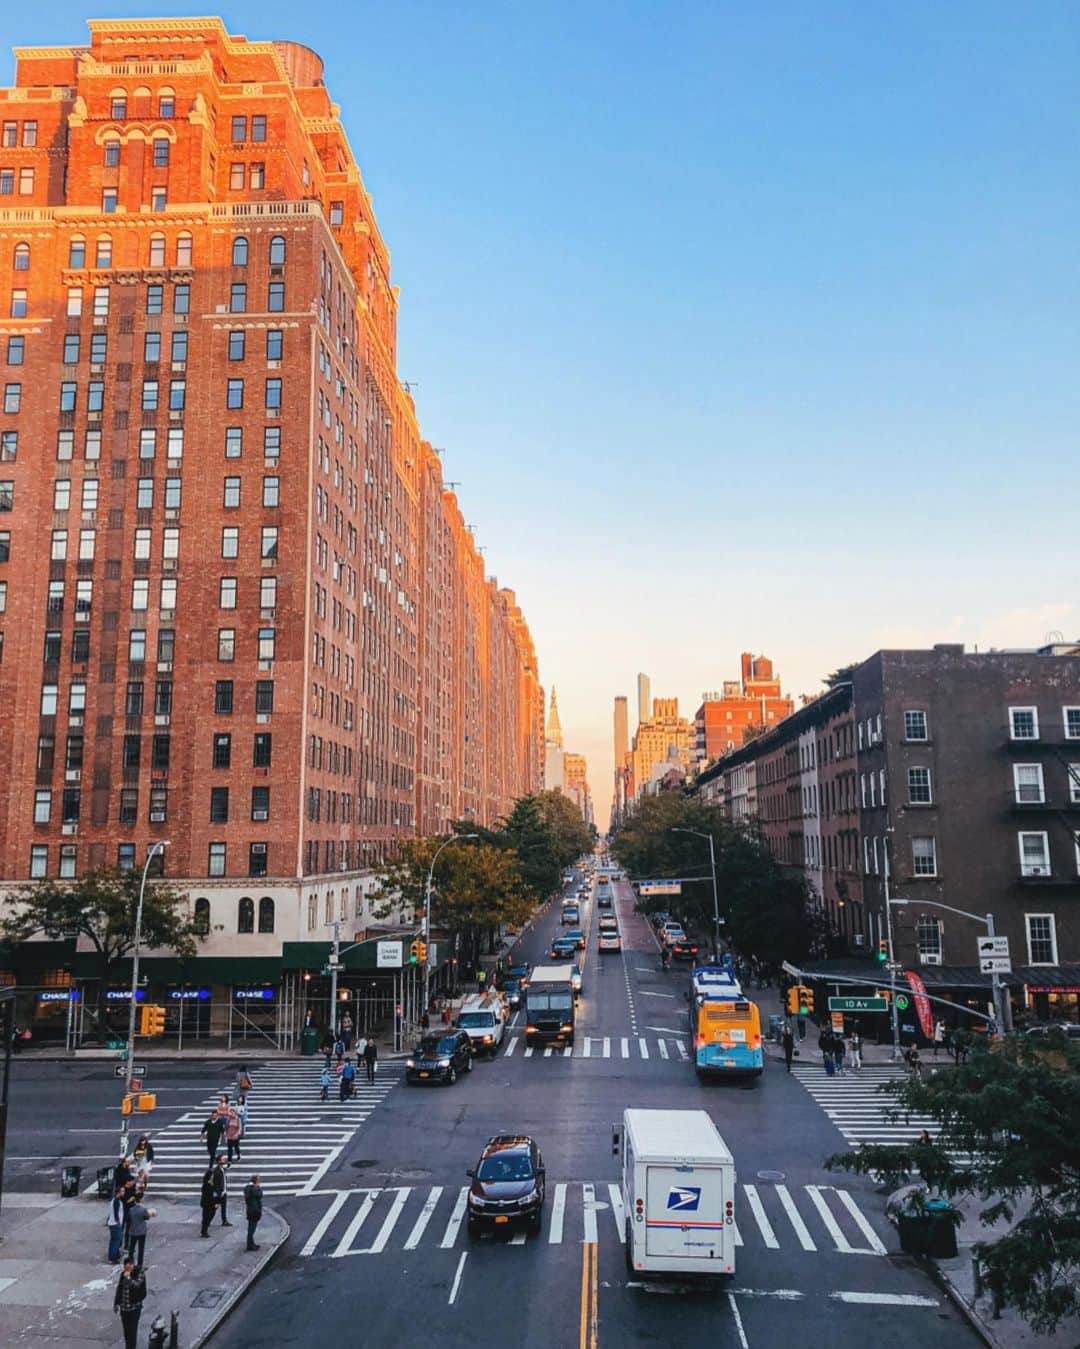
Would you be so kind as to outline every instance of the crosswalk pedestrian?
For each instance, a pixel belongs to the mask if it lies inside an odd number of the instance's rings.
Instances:
[[[324,1205],[299,1254],[304,1257],[376,1256],[388,1250],[450,1250],[462,1243],[469,1187],[416,1187],[409,1185],[306,1192],[313,1206]],[[848,1189],[826,1186],[758,1183],[737,1185],[733,1235],[736,1246],[848,1255],[881,1256],[889,1253],[885,1241]],[[560,1182],[549,1183],[544,1224],[539,1234],[528,1239],[545,1244],[625,1241],[625,1216],[620,1185],[615,1182]],[[525,1232],[513,1232],[513,1244],[526,1244]]]
[[[912,1143],[924,1128],[933,1138],[938,1134],[937,1122],[930,1117],[903,1112],[895,1119],[888,1116],[899,1107],[896,1098],[879,1089],[886,1083],[905,1079],[908,1075],[903,1067],[892,1065],[866,1065],[860,1072],[829,1077],[820,1065],[805,1064],[794,1067],[793,1074],[803,1085],[848,1142],[856,1145],[869,1144]]]
[[[688,1061],[690,1054],[684,1039],[674,1035],[667,1037],[655,1037],[650,1048],[649,1038],[642,1036],[632,1037],[590,1036],[578,1034],[573,1045],[526,1045],[520,1035],[508,1036],[503,1048],[502,1057],[511,1057],[520,1052],[522,1057],[571,1058],[586,1059],[639,1058],[649,1060],[656,1056],[663,1060]]]
[[[402,1078],[404,1064],[394,1061],[381,1062],[375,1083],[357,1082],[348,1101],[322,1101],[320,1085],[321,1061],[270,1061],[251,1071],[253,1089],[247,1094],[248,1120],[242,1143],[242,1166],[260,1174],[265,1195],[297,1195],[315,1186],[366,1120]],[[206,1147],[199,1134],[204,1121],[223,1091],[231,1091],[231,1080],[208,1094],[204,1102],[154,1134],[153,1193],[163,1195],[193,1195],[199,1193],[201,1176],[206,1163]]]

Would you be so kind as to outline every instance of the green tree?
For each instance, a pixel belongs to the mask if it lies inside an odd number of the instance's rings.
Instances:
[[[453,826],[457,833],[475,833],[482,844],[511,851],[516,854],[524,886],[537,902],[545,900],[559,888],[562,869],[590,846],[589,835],[579,814],[570,801],[557,792],[546,792],[517,799],[508,815],[499,819],[493,827],[485,827],[471,821],[459,820]],[[569,819],[568,810],[578,817],[576,825]]]
[[[596,836],[596,829],[586,824],[577,806],[559,790],[546,790],[535,797],[540,814],[552,836],[560,866],[564,868],[593,849]]]
[[[72,881],[44,880],[26,885],[14,895],[0,925],[4,938],[17,944],[42,932],[54,939],[67,933],[87,937],[99,955],[101,984],[107,984],[116,965],[133,952],[141,871],[101,868]],[[164,880],[148,878],[145,891],[141,929],[141,949],[166,949],[185,959],[195,955],[202,936],[189,914],[187,895]]]
[[[967,1064],[917,1080],[886,1084],[901,1119],[904,1111],[933,1118],[941,1130],[934,1144],[899,1146],[876,1145],[832,1156],[824,1163],[828,1168],[880,1174],[889,1182],[917,1170],[931,1187],[946,1196],[974,1196],[983,1222],[1010,1221],[1008,1233],[975,1246],[989,1285],[1001,1302],[1016,1309],[1037,1331],[1045,1333],[1080,1316],[1080,1047],[1057,1034],[1042,1043],[1022,1036],[976,1045]]]

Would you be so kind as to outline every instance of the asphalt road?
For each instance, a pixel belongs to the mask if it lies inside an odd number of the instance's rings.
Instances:
[[[289,1245],[215,1337],[214,1346],[349,1344],[388,1347],[417,1341],[472,1349],[481,1336],[534,1349],[684,1343],[705,1332],[715,1349],[773,1349],[794,1332],[804,1341],[873,1349],[967,1349],[980,1341],[919,1265],[898,1254],[895,1233],[883,1217],[883,1200],[868,1182],[823,1171],[820,1161],[844,1141],[806,1089],[772,1060],[757,1084],[700,1084],[686,1058],[686,971],[661,972],[651,930],[633,911],[629,887],[620,887],[617,902],[624,938],[622,955],[596,952],[595,900],[586,905],[589,944],[574,1054],[526,1054],[519,1018],[498,1058],[480,1061],[451,1088],[393,1087],[299,1194],[273,1198],[293,1228]],[[742,1241],[731,1286],[705,1291],[645,1289],[627,1276],[617,1218],[619,1169],[610,1134],[627,1106],[708,1109],[735,1156],[738,1179],[736,1216]],[[462,1189],[487,1137],[506,1130],[534,1134],[544,1152],[548,1199],[540,1236],[468,1242],[461,1219]],[[15,1158],[78,1146],[107,1154],[109,1146],[87,1146],[103,1135],[68,1133],[64,1124],[108,1122],[104,1102],[116,1096],[102,1069],[17,1066],[9,1151]],[[163,1088],[154,1131],[193,1108],[230,1070],[163,1065],[154,1082]],[[542,962],[559,919],[557,904],[543,915],[519,948],[532,963]],[[17,1161],[18,1170],[8,1186],[26,1189],[34,1164]]]

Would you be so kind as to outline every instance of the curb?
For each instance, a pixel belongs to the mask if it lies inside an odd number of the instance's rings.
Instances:
[[[967,1301],[948,1274],[935,1261],[928,1261],[929,1268],[933,1270],[935,1278],[946,1294],[987,1346],[991,1349],[1007,1349],[1005,1343],[995,1335],[975,1306]]]
[[[260,1256],[247,1280],[236,1289],[214,1311],[214,1315],[206,1327],[190,1340],[190,1349],[198,1349],[212,1337],[273,1260],[291,1235],[291,1228],[287,1221],[275,1210],[267,1209],[284,1227],[284,1234],[279,1242]]]

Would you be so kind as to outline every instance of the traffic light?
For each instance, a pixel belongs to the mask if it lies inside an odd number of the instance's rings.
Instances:
[[[140,1010],[140,1028],[139,1033],[144,1036],[155,1036],[164,1034],[165,1024],[165,1007],[154,1005],[144,1005]]]
[[[416,951],[416,959],[419,964],[424,965],[427,963],[427,943],[423,941],[419,941],[415,943]]]
[[[876,959],[879,963],[884,964],[888,959],[888,940],[883,938],[879,940]]]
[[[794,985],[788,988],[786,1005],[788,1013],[792,1015],[798,1014],[799,1006],[799,991],[798,987]]]
[[[799,1014],[804,1016],[814,1013],[814,992],[812,988],[800,985],[798,989],[799,999]]]
[[[410,950],[410,964],[416,964],[420,962],[420,953],[423,943],[419,941],[415,940],[411,943]]]

